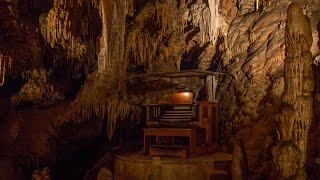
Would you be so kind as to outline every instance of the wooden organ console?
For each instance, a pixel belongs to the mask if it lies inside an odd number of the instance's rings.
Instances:
[[[151,74],[135,75],[130,78],[145,78],[149,77],[156,78],[171,78],[171,88],[172,86],[172,78],[182,78],[198,76],[199,77],[206,77],[206,84],[208,101],[194,103],[192,93],[188,92],[181,92],[172,94],[171,102],[166,104],[149,104],[147,107],[147,118],[146,122],[147,128],[144,129],[144,149],[145,155],[170,156],[185,158],[191,158],[197,155],[214,152],[217,148],[218,140],[218,103],[216,102],[214,97],[216,85],[215,76],[223,74],[223,73],[201,70],[182,70],[184,71],[161,73],[163,74]]]
[[[199,103],[169,104],[149,104],[147,107],[147,128],[144,129],[144,150],[146,155],[155,156],[155,155],[162,156],[171,156],[185,158],[190,158],[202,154],[211,153],[216,149],[218,138],[218,104],[214,102],[197,102]]]

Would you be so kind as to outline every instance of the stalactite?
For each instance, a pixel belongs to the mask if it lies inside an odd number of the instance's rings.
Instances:
[[[185,23],[184,16],[184,12],[186,8],[180,10],[177,6],[178,2],[174,1],[160,1],[158,0],[154,2],[148,2],[143,9],[143,11],[138,14],[135,20],[133,27],[129,32],[126,42],[127,46],[125,54],[127,60],[131,58],[138,64],[144,65],[146,67],[153,67],[152,60],[153,62],[157,56],[157,60],[162,62],[168,60],[169,56],[166,54],[168,45],[164,45],[164,41],[169,41],[171,36],[183,36],[183,32]],[[144,22],[153,22],[154,27],[149,26]]]
[[[193,26],[201,28],[200,29],[201,39],[201,43],[204,44],[208,42],[212,42],[214,45],[218,37],[219,21],[219,5],[220,1],[218,0],[210,0],[212,1],[208,1],[209,5],[209,8],[205,3],[199,2],[193,4],[189,10],[187,17],[185,18],[186,22],[191,22]]]
[[[218,37],[219,25],[219,8],[220,0],[209,0],[208,3],[209,3],[210,15],[210,39],[212,42],[214,46]]]
[[[153,35],[145,32],[143,33],[137,30],[131,32],[129,36],[127,37],[128,49],[127,56],[131,53],[138,64],[143,64],[147,67],[151,67],[152,61],[156,56],[158,48],[159,50],[159,45],[162,43],[163,37],[166,33],[167,30],[173,27],[168,27],[173,24],[171,23],[170,23],[168,18],[170,14],[169,11],[169,5],[165,3],[156,1],[154,7],[155,8],[151,8],[154,12],[156,16],[156,22],[159,26],[160,30],[160,33],[156,36]]]
[[[107,137],[111,139],[117,121],[125,118],[130,110],[128,103],[126,100],[125,86],[125,82],[126,59],[124,59],[124,48],[125,28],[126,12],[127,14],[126,5],[126,1],[120,0],[104,0],[101,5],[101,16],[103,27],[101,41],[101,47],[98,59],[98,70],[89,76],[73,103],[70,106],[68,112],[59,118],[59,120],[55,126],[60,126],[63,124],[73,122],[79,122],[97,117],[99,119],[107,121]]]
[[[97,54],[96,50],[98,46],[97,41],[97,36],[101,29],[99,18],[96,18],[101,10],[100,1],[96,0],[89,1],[79,0],[54,0],[54,7],[46,14],[41,15],[40,19],[41,27],[41,33],[50,46],[60,51],[63,50],[67,57],[62,60],[57,58],[52,62],[53,68],[58,68],[63,64],[67,67],[67,71],[73,76],[77,77],[81,74],[80,69],[88,69],[93,64]],[[81,19],[77,18],[81,12]],[[88,70],[84,73],[92,72],[92,68],[89,72]]]
[[[210,41],[210,19],[210,15],[211,13],[209,9],[206,5],[205,3],[198,2],[194,4],[193,4],[190,9],[187,18],[186,16],[186,21],[189,22],[191,22],[193,26],[198,27],[200,28],[201,40],[201,44],[203,44],[209,41]]]
[[[161,28],[161,34],[164,34],[165,32],[169,27],[168,20],[169,22],[168,18],[169,14],[169,4],[157,1],[156,1],[155,5],[157,20],[157,24],[159,24]]]
[[[134,32],[127,38],[128,45],[129,52],[132,53],[134,58],[137,62],[137,63],[146,65],[147,67],[151,66],[152,62],[152,61],[156,56],[156,55],[159,45],[162,41],[162,37],[160,35],[157,39],[153,38],[148,34],[143,35],[138,32]]]
[[[61,44],[63,48],[67,49],[67,54],[69,58],[74,59],[78,59],[84,55],[86,51],[86,47],[85,43],[81,41],[81,39],[71,34],[70,29],[71,28],[70,16],[69,12],[57,11],[51,10],[48,14],[47,20],[48,24],[47,23],[46,41],[54,48],[57,44]]]

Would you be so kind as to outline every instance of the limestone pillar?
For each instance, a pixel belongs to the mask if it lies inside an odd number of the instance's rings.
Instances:
[[[282,106],[280,112],[276,117],[278,121],[278,130],[280,143],[279,147],[284,144],[282,143],[289,144],[284,147],[290,149],[294,144],[301,153],[290,153],[284,154],[285,158],[280,158],[280,161],[274,161],[275,164],[280,173],[280,177],[288,178],[287,176],[296,174],[299,172],[290,172],[295,170],[290,164],[281,162],[291,159],[300,159],[298,166],[298,171],[304,171],[304,168],[307,156],[307,146],[309,130],[313,116],[313,99],[311,93],[313,91],[314,83],[312,68],[312,55],[310,51],[313,39],[312,38],[311,24],[309,18],[303,14],[303,9],[299,3],[293,3],[289,6],[288,10],[285,34],[286,56],[284,68],[285,90],[282,99]],[[274,157],[281,153],[277,151],[284,148],[274,148],[273,151]],[[306,177],[300,177],[300,179],[304,179]],[[277,156],[273,159],[279,159]],[[301,157],[296,157],[297,154]]]

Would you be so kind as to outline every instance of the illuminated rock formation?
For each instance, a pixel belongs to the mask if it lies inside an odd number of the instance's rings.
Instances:
[[[32,174],[32,180],[51,180],[50,174],[50,170],[47,166],[45,169],[44,167],[41,171],[39,170],[35,170]]]
[[[21,103],[44,104],[53,104],[64,101],[64,97],[62,93],[57,90],[57,88],[50,82],[49,77],[45,69],[41,68],[43,69],[35,69],[27,75],[26,76],[28,77],[28,81],[23,85],[18,93],[11,98],[11,103],[16,106],[20,104]]]
[[[288,9],[288,16],[286,26],[286,39],[285,43],[286,47],[286,54],[284,74],[285,87],[285,91],[282,98],[282,104],[280,113],[277,115],[278,125],[278,134],[281,142],[290,141],[299,149],[299,156],[296,153],[291,154],[287,154],[287,159],[293,159],[297,157],[301,158],[296,168],[303,169],[305,165],[307,157],[307,146],[309,130],[313,116],[313,99],[311,93],[314,87],[314,83],[312,69],[312,55],[310,51],[312,43],[312,37],[311,24],[309,18],[303,14],[303,11],[301,7],[298,3],[292,3]],[[283,177],[288,177],[297,173],[289,172],[288,167],[282,165],[276,161],[276,166],[281,169]],[[277,150],[274,150],[274,155],[277,159]],[[281,155],[286,157],[286,154]]]
[[[64,79],[66,75],[76,86],[66,98],[67,102],[48,106],[62,107],[50,114],[61,115],[56,122],[55,116],[46,117],[46,109],[31,111],[27,105],[26,113],[19,114],[15,121],[23,123],[19,131],[13,130],[12,143],[19,147],[12,153],[20,160],[21,170],[26,166],[47,165],[46,159],[53,148],[46,144],[51,133],[47,132],[45,124],[54,123],[58,134],[55,138],[62,142],[60,146],[62,152],[70,153],[69,148],[77,150],[83,147],[103,133],[110,139],[119,120],[135,122],[144,122],[143,106],[148,103],[167,102],[170,97],[170,81],[144,81],[140,78],[124,81],[125,76],[189,69],[198,69],[216,71],[223,71],[226,75],[219,76],[212,82],[212,77],[207,78],[207,86],[203,88],[205,81],[202,77],[179,80],[173,84],[195,92],[195,97],[199,97],[199,89],[210,91],[217,89],[216,94],[209,94],[208,101],[218,100],[220,111],[221,141],[233,135],[242,135],[247,156],[250,173],[257,175],[257,179],[262,179],[269,175],[272,159],[271,148],[275,142],[275,115],[280,108],[282,95],[285,89],[285,79],[283,75],[285,55],[285,24],[287,17],[288,0],[111,0],[14,0],[0,2],[0,84],[2,89],[12,85],[11,79],[17,77],[15,81],[23,84],[20,93],[13,99],[16,103],[26,101],[36,104],[56,103],[62,101],[62,95],[51,88],[53,83],[46,78],[28,76],[35,69],[43,69],[57,73]],[[304,3],[304,13],[311,18],[312,30],[315,45],[317,31],[315,26],[319,21],[320,0],[296,0]],[[282,127],[297,126],[287,122],[285,117],[296,113],[292,105],[283,106],[279,119]],[[292,143],[278,149],[276,156],[280,157],[291,149],[302,148],[305,144]],[[6,119],[8,100],[1,100],[0,119]],[[286,128],[279,133],[284,137],[294,130]],[[313,57],[319,54],[319,48],[315,46],[311,52]],[[29,128],[28,122],[41,125],[36,128]],[[295,153],[303,160],[304,153]],[[318,112],[320,100],[314,106]],[[81,140],[81,145],[73,145]],[[300,134],[296,131],[292,137]],[[44,154],[41,147],[46,147]],[[315,97],[320,99],[319,92]],[[68,109],[69,101],[73,101]],[[34,158],[28,154],[36,154]],[[38,140],[38,135],[44,138]],[[298,102],[309,103],[304,100]],[[31,134],[35,131],[41,133]],[[30,25],[29,20],[34,24]]]
[[[126,98],[125,89],[125,71],[127,62],[124,58],[124,41],[125,29],[126,7],[126,1],[116,0],[114,1],[102,1],[100,5],[102,9],[101,18],[103,21],[103,28],[101,42],[101,49],[98,60],[98,70],[95,72],[89,75],[86,81],[77,96],[77,97],[70,106],[65,115],[61,116],[58,122],[56,122],[56,126],[59,127],[65,124],[76,122],[77,123],[88,120],[93,117],[97,117],[102,120],[107,121],[107,137],[111,140],[116,124],[117,120],[124,119],[129,111],[129,106],[125,99]]]
[[[80,75],[85,76],[94,71],[93,65],[95,66],[97,57],[99,50],[99,45],[98,40],[101,33],[102,26],[102,22],[99,15],[100,9],[100,1],[96,0],[91,1],[65,0],[55,0],[52,7],[49,12],[41,14],[39,18],[40,27],[40,31],[43,37],[48,44],[48,48],[53,54],[49,62],[55,70],[62,69],[71,74],[75,78],[79,78]]]

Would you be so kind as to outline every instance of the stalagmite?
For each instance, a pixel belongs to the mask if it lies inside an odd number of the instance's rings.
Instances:
[[[307,155],[307,149],[308,135],[313,115],[313,101],[311,93],[313,90],[314,83],[312,69],[312,55],[310,51],[312,43],[312,38],[311,23],[307,16],[304,15],[300,4],[296,3],[292,3],[288,9],[288,15],[286,27],[286,39],[285,43],[286,47],[286,54],[284,74],[286,88],[282,98],[282,107],[280,112],[277,116],[278,122],[278,126],[279,138],[281,142],[291,141],[296,146],[297,146],[301,153],[301,156],[299,166],[300,171],[304,171]],[[279,169],[288,167],[275,162]],[[276,149],[274,155],[278,154]],[[287,157],[291,159],[296,157]],[[303,179],[306,177],[302,177],[299,179]]]
[[[217,85],[217,80],[215,76],[213,75],[209,75],[211,76],[207,76],[206,83],[207,92],[208,96],[208,101],[211,102],[215,102],[216,100],[215,96]]]
[[[2,86],[4,84],[6,76],[9,72],[11,69],[11,65],[12,61],[11,57],[5,56],[7,55],[0,54],[0,86]]]

